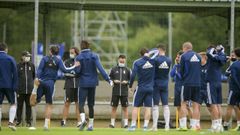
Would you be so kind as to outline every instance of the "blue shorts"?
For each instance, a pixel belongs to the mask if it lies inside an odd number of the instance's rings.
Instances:
[[[211,107],[210,106],[207,96],[208,98],[207,94],[207,90],[200,90],[200,97],[199,102],[202,106],[203,101],[207,107]]]
[[[41,98],[45,95],[45,100],[47,104],[52,104],[53,102],[54,91],[54,87],[55,81],[53,80],[46,80],[44,81],[40,81],[40,84],[37,90],[37,101],[38,103],[41,102]]]
[[[165,88],[165,89],[161,87],[157,86],[154,86],[153,95],[153,99],[154,105],[159,105],[161,99],[162,105],[168,105],[168,88]]]
[[[89,106],[94,106],[95,104],[95,95],[96,87],[80,87],[78,93],[79,91],[78,96],[79,104],[80,106],[84,106],[85,104],[86,99],[87,99],[88,105]]]
[[[16,98],[15,91],[11,90],[12,89],[0,88],[0,105],[2,105],[4,98],[5,95],[7,99],[10,104],[15,104],[16,102]]]
[[[141,106],[148,107],[152,107],[153,105],[153,91],[149,90],[149,91],[142,90],[138,88],[137,87],[134,93],[133,100],[133,106],[136,107],[143,107]]]
[[[199,101],[200,97],[200,86],[182,86],[182,92],[181,101],[190,101],[194,102],[199,103],[200,99]]]
[[[182,86],[175,86],[174,93],[174,106],[179,107],[177,106],[181,106],[181,98]]]
[[[207,92],[209,104],[222,104],[222,88],[221,83],[212,83],[208,82],[207,85]]]
[[[228,96],[227,104],[230,105],[234,106],[237,105],[238,106],[240,102],[240,92],[238,92],[230,90]]]

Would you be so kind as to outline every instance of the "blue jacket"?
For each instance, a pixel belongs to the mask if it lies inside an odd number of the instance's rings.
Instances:
[[[207,82],[206,78],[207,74],[207,67],[208,69],[207,64],[203,65],[201,65],[201,90],[203,91],[207,91]]]
[[[98,55],[94,53],[89,49],[83,49],[80,54],[76,57],[76,61],[78,61],[80,62],[80,66],[78,67],[76,73],[80,76],[79,85],[81,87],[96,87],[98,84],[98,75],[97,68],[101,74],[106,81],[110,82],[110,79],[108,75],[103,68],[103,67],[100,62]]]
[[[16,91],[17,87],[17,82],[18,78],[16,61],[15,62],[14,58],[6,54],[8,53],[1,51],[0,52],[0,88],[5,88],[10,89]]]
[[[183,54],[182,54],[180,62],[180,72],[182,79],[184,87],[185,86],[200,86],[201,84],[201,58],[196,52],[192,51],[188,51]]]
[[[207,53],[208,58],[207,63],[208,63],[207,76],[207,80],[208,82],[221,83],[221,79],[222,69],[223,65],[226,63],[227,59],[225,54],[221,52],[214,54],[212,54],[209,50]]]
[[[129,87],[131,88],[133,84],[134,80],[137,75],[138,78],[138,89],[144,91],[153,91],[154,80],[155,70],[155,60],[153,59],[148,58],[150,57],[143,56],[143,57],[135,61],[133,64],[132,74],[131,74]]]
[[[229,88],[231,88],[230,90],[238,92],[240,92],[240,61],[238,60],[234,62],[233,62],[231,66],[229,67],[230,75],[231,73],[230,80],[230,85],[228,86],[232,86]]]
[[[70,72],[74,70],[74,68],[66,68],[62,60],[60,59],[56,56],[45,56],[42,58],[37,70],[37,77],[41,80],[54,80],[54,82],[57,78],[57,75],[59,68],[62,72],[67,73],[65,72]],[[53,62],[54,63],[49,63],[49,62]],[[50,65],[52,66],[49,66]]]
[[[182,78],[179,72],[180,72],[180,64],[175,64],[170,72],[170,76],[172,77],[175,82],[175,87],[182,87],[183,82],[182,84]]]
[[[171,63],[171,59],[166,56],[159,56],[155,58],[156,62],[155,69],[155,79],[154,77],[155,82],[155,86],[163,87],[164,88],[168,88],[169,74],[170,69],[172,61]]]

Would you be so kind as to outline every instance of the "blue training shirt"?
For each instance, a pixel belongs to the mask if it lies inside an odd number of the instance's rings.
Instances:
[[[201,59],[200,55],[195,52],[191,50],[189,51],[188,51],[183,54],[182,54],[180,62],[180,72],[182,79],[184,87],[185,86],[200,86],[201,84]]]
[[[59,69],[63,72],[66,73],[64,72],[69,72],[73,71],[74,68],[66,68],[62,60],[56,56],[54,55],[52,56],[44,56],[41,60],[41,61],[37,70],[37,77],[41,80],[54,80],[54,82],[57,78],[57,73]],[[52,64],[52,68],[48,66],[48,62],[50,61],[50,58],[53,63],[49,63]]]
[[[138,78],[138,89],[144,91],[153,91],[154,80],[155,72],[155,60],[153,59],[148,58],[150,57],[143,56],[143,57],[135,61],[133,64],[132,74],[131,74],[129,87],[131,88],[133,84],[134,80],[137,75]]]
[[[221,52],[216,52],[218,53],[214,54],[209,51],[207,51],[208,60],[207,61],[208,65],[207,74],[207,81],[210,82],[216,83],[220,83],[221,81],[222,68],[225,63],[226,63],[227,59],[225,54]]]
[[[98,84],[98,75],[97,68],[101,74],[106,81],[110,82],[110,79],[108,75],[103,68],[103,67],[100,62],[99,58],[97,54],[92,52],[90,49],[83,49],[80,54],[77,56],[76,61],[78,61],[80,62],[80,66],[76,68],[78,70],[76,71],[80,78],[79,81],[79,86],[82,87],[96,87]]]
[[[231,66],[230,65],[229,70],[231,75],[230,78],[231,88],[230,90],[238,92],[240,92],[240,61],[238,60],[234,62],[233,62]]]
[[[155,84],[153,85],[161,87],[166,88],[168,87],[169,75],[171,64],[172,62],[170,58],[166,56],[159,56],[155,58],[156,62],[155,69],[155,76],[154,81],[155,79]]]
[[[13,57],[9,56],[6,52],[2,51],[0,51],[0,88],[5,88],[16,91],[17,87],[18,74],[17,73],[17,67],[16,62]]]

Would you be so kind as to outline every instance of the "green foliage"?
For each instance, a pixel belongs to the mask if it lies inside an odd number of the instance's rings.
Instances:
[[[140,57],[139,50],[142,48],[146,48],[150,49],[156,47],[157,43],[167,43],[167,33],[166,29],[162,28],[159,26],[155,24],[150,24],[140,29],[136,32],[136,33],[135,37],[130,39],[129,38],[128,47],[128,65],[130,66],[133,62],[135,60]]]

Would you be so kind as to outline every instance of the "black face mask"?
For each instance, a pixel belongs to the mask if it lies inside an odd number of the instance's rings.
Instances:
[[[237,60],[237,58],[231,58],[232,63],[233,62]]]

